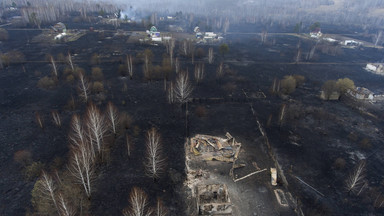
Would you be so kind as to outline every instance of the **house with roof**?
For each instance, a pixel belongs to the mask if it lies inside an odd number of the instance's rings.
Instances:
[[[349,90],[347,92],[348,94],[356,99],[361,100],[373,100],[374,98],[374,93],[368,89],[363,87],[356,87],[355,89]]]
[[[310,37],[313,38],[319,38],[323,35],[321,31],[321,28],[315,28],[314,30],[310,32]]]
[[[367,71],[380,75],[384,75],[384,64],[382,63],[368,63],[365,68]]]

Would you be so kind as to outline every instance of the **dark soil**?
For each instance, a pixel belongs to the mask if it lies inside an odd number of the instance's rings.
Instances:
[[[0,44],[1,51],[5,53],[17,49],[25,54],[26,63],[12,65],[0,71],[0,133],[2,150],[0,154],[1,169],[0,180],[0,215],[23,215],[27,210],[31,210],[30,194],[36,179],[26,180],[21,166],[12,159],[15,151],[26,150],[32,152],[32,160],[44,163],[47,168],[57,156],[67,161],[69,124],[71,116],[76,113],[83,113],[86,105],[78,100],[76,85],[64,81],[64,77],[59,77],[58,85],[54,89],[48,90],[37,88],[39,78],[51,74],[51,66],[45,60],[47,53],[56,56],[60,53],[75,55],[73,61],[90,75],[92,54],[97,53],[103,57],[100,67],[103,71],[105,100],[96,100],[103,110],[108,101],[112,101],[121,112],[125,112],[132,116],[133,123],[124,131],[131,135],[134,145],[133,155],[129,158],[126,153],[124,133],[120,133],[111,145],[111,162],[98,165],[90,213],[94,215],[120,215],[123,208],[127,207],[129,192],[134,185],[145,189],[153,203],[157,197],[162,197],[172,215],[180,215],[185,209],[182,194],[184,175],[184,148],[185,136],[199,133],[222,136],[228,131],[241,143],[252,143],[259,136],[256,121],[249,121],[253,116],[243,92],[254,93],[262,90],[268,98],[252,101],[258,118],[267,129],[268,136],[289,182],[288,189],[301,201],[304,212],[310,215],[316,213],[328,215],[383,214],[382,210],[373,208],[368,189],[359,197],[345,194],[344,181],[362,155],[367,161],[367,178],[370,188],[380,188],[383,179],[382,118],[381,109],[367,108],[380,118],[369,117],[357,109],[361,104],[344,99],[332,102],[321,101],[318,96],[322,84],[327,80],[347,77],[354,80],[356,86],[367,87],[376,93],[383,93],[383,77],[369,73],[362,69],[366,62],[375,62],[382,58],[384,51],[372,48],[344,49],[341,55],[333,56],[316,52],[314,59],[306,64],[292,64],[299,39],[293,36],[269,36],[267,44],[261,44],[257,35],[228,35],[227,42],[231,51],[224,56],[218,55],[218,47],[214,44],[215,60],[213,65],[205,64],[206,78],[196,86],[192,98],[226,98],[218,104],[196,101],[189,106],[189,124],[186,132],[183,108],[176,104],[168,105],[162,80],[146,81],[142,74],[141,63],[134,64],[135,74],[133,80],[118,75],[118,64],[124,64],[125,55],[111,55],[115,51],[134,55],[149,47],[154,54],[153,65],[160,65],[165,47],[126,43],[128,37],[114,37],[113,32],[106,32],[102,40],[98,32],[89,32],[77,41],[57,44],[53,46],[30,43],[31,39],[42,31],[22,31],[10,30],[10,39]],[[143,172],[145,132],[155,126],[161,133],[168,165],[167,173],[156,183]],[[306,76],[306,83],[285,99],[270,94],[269,90],[274,79],[293,74]],[[353,131],[360,139],[369,138],[372,147],[362,150],[358,142],[351,142],[347,137]],[[215,74],[220,60],[229,68],[224,78],[217,80]],[[58,110],[63,122],[61,128],[54,126],[50,114],[51,110]],[[188,68],[192,82],[194,68],[189,58],[179,56],[184,69]],[[286,104],[288,116],[282,124],[277,121],[282,104]],[[302,40],[303,57],[309,52],[315,42]],[[45,128],[39,128],[34,118],[37,111],[43,116]],[[347,161],[344,169],[335,169],[334,162],[338,157]],[[207,114],[199,117],[195,112],[197,106],[204,106]],[[299,182],[296,176],[325,195],[320,195]],[[72,95],[78,103],[74,110],[67,108]],[[260,148],[249,145],[247,151],[260,155]],[[299,137],[298,146],[289,142],[291,135]],[[67,66],[63,63],[58,63],[60,72]],[[208,53],[209,45],[199,45]],[[272,115],[271,125],[266,123]],[[127,91],[122,91],[125,82]],[[268,162],[259,166],[270,166]],[[122,26],[128,30],[135,28]]]

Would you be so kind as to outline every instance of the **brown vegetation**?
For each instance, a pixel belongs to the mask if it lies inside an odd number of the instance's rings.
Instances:
[[[203,106],[197,106],[195,110],[195,114],[200,118],[205,117],[207,115],[207,111],[205,107]]]
[[[46,76],[42,77],[44,78],[39,79],[38,84],[37,82],[37,86],[40,88],[47,89],[52,89],[56,86],[58,81],[57,80],[57,79],[52,77]]]
[[[32,163],[32,153],[30,151],[26,150],[20,150],[14,153],[14,161],[24,167]]]
[[[95,81],[102,81],[103,79],[103,73],[101,68],[99,67],[92,67],[92,72],[91,70],[92,78]]]

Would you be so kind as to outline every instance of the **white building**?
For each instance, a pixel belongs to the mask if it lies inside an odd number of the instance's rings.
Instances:
[[[362,45],[362,43],[354,40],[345,40],[343,45],[348,46],[357,46]]]
[[[384,67],[383,63],[368,63],[365,68],[368,71],[375,73],[375,74],[384,75]]]
[[[319,28],[311,32],[310,33],[310,37],[313,38],[319,38],[323,35],[320,28]]]
[[[213,32],[206,32],[204,36],[204,39],[215,39],[217,36],[218,35]]]

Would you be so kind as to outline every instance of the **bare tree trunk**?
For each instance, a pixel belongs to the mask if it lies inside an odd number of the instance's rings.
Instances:
[[[218,67],[216,71],[216,78],[220,79],[221,78],[223,77],[224,73],[223,62],[221,62]]]
[[[176,79],[176,82],[174,90],[175,98],[181,103],[185,103],[189,98],[192,93],[193,89],[192,85],[190,84],[189,79],[188,73],[184,72],[180,73],[179,73]]]
[[[363,186],[364,186],[364,182],[365,174],[364,174],[366,162],[363,160],[361,160],[355,168],[353,172],[350,174],[346,181],[346,188],[348,193],[352,192],[353,193],[357,195],[359,195],[361,191]]]
[[[132,143],[127,133],[126,135],[126,139],[127,153],[129,158],[131,155],[132,147]]]
[[[148,198],[146,194],[142,189],[135,187],[131,190],[129,200],[130,201],[130,205],[128,208],[124,209],[122,213],[123,213],[124,216],[148,216],[152,214],[152,211],[148,209],[149,201],[148,203]]]
[[[79,89],[80,93],[79,96],[83,98],[86,103],[88,100],[89,90],[90,86],[89,84],[84,77],[84,76],[81,72],[79,75],[80,84],[79,82]]]
[[[195,65],[195,71],[194,76],[197,83],[199,83],[202,79],[203,81],[204,75],[204,64],[200,63],[200,64]]]
[[[154,214],[154,216],[166,216],[168,215],[168,211],[164,205],[161,199],[159,198],[157,198],[156,206],[152,211]]]
[[[212,64],[213,62],[214,57],[213,52],[213,48],[209,48],[208,53],[208,60],[209,64]]]
[[[51,56],[50,59],[53,69],[54,74],[57,78],[58,76],[58,74],[56,65],[54,61],[53,56]]]
[[[39,127],[43,129],[44,125],[43,124],[43,120],[38,111],[37,113],[36,111],[35,116],[36,120],[39,126]]]
[[[42,175],[40,178],[41,187],[41,191],[47,198],[48,199],[52,201],[57,211],[59,212],[59,210],[56,199],[55,193],[56,187],[54,184],[54,182],[50,175],[49,175],[44,171],[43,170]]]
[[[57,111],[52,111],[51,114],[53,119],[53,123],[54,122],[56,126],[61,127],[61,122],[60,117]]]
[[[75,70],[73,64],[71,55],[68,51],[68,61],[71,67],[72,71],[74,71]]]
[[[103,138],[106,131],[105,123],[105,119],[98,108],[93,104],[90,104],[87,109],[86,114],[86,125],[89,130],[89,138],[94,144],[98,153],[101,154],[103,149]]]
[[[157,179],[159,178],[161,174],[163,174],[165,167],[165,159],[163,156],[162,149],[162,145],[160,142],[160,135],[154,127],[147,132],[146,143],[146,161],[145,165],[148,176],[152,177],[153,179]]]
[[[175,73],[178,74],[180,69],[180,63],[178,58],[176,58],[175,63]]]
[[[130,78],[131,80],[133,77],[133,69],[132,60],[132,56],[130,55],[128,56],[127,57],[127,62],[128,70]]]
[[[116,135],[116,128],[119,123],[119,117],[117,109],[112,103],[113,102],[109,102],[107,106],[107,112],[106,112],[111,125],[111,128],[114,134]]]
[[[76,210],[66,201],[62,195],[63,194],[59,194],[58,196],[59,210],[60,210],[59,213],[60,216],[75,216],[76,214]]]
[[[171,82],[168,88],[167,95],[168,101],[170,104],[174,103],[175,99],[174,94],[173,82]]]
[[[175,41],[173,38],[168,42],[170,43],[169,46],[169,52],[171,64],[172,67],[173,65],[174,50],[175,46]]]
[[[72,148],[70,160],[70,165],[68,168],[71,173],[76,179],[77,181],[83,185],[86,194],[88,198],[89,199],[90,199],[92,190],[91,184],[94,177],[94,168],[93,164],[94,164],[92,149],[90,145],[90,143],[86,142],[81,143],[80,141],[76,144],[78,145],[73,145]]]

